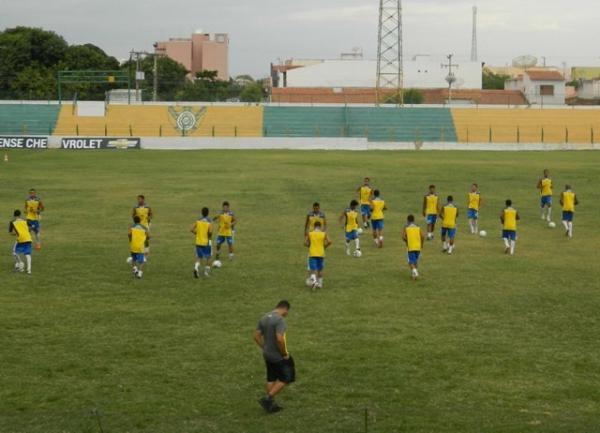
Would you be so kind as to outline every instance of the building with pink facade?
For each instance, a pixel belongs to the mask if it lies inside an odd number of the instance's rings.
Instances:
[[[165,55],[181,64],[190,72],[191,76],[195,76],[197,72],[208,70],[217,71],[219,80],[229,80],[229,65],[228,61],[229,39],[228,34],[222,33],[210,33],[196,32],[189,38],[172,38],[164,42],[158,42],[154,44],[155,53],[161,55]]]

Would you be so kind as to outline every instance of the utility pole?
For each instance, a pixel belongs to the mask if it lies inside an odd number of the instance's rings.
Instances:
[[[158,55],[154,53],[153,60],[153,102],[157,102],[158,81]]]
[[[452,103],[452,84],[457,81],[452,69],[454,67],[458,68],[460,66],[457,64],[453,64],[452,61],[454,55],[452,54],[447,55],[448,63],[446,64],[441,64],[442,68],[448,68],[448,74],[445,78],[449,85],[448,90],[448,100],[450,106]]]
[[[477,62],[478,60],[478,53],[477,30],[477,20],[478,10],[477,6],[473,6],[472,40],[471,57],[471,61],[473,62]]]
[[[378,43],[377,62],[376,93],[376,103],[379,105],[384,90],[392,90],[397,98],[400,105],[403,105],[403,54],[402,19],[402,9],[401,0],[380,0],[379,11]]]

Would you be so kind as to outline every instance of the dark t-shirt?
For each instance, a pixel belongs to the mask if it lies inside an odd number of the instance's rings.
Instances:
[[[277,342],[277,334],[284,335],[287,329],[287,326],[283,317],[274,311],[263,316],[259,321],[256,329],[261,332],[264,341],[263,352],[264,358],[270,362],[280,362],[283,358],[280,352]]]

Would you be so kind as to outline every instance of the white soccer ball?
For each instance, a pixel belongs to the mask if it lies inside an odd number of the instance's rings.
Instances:
[[[19,272],[23,272],[24,268],[24,263],[20,262],[21,263],[15,263],[15,270]]]
[[[362,235],[363,234],[363,230],[362,228],[358,228],[357,231],[358,235]]]
[[[480,237],[485,237],[487,236],[487,232],[485,230],[481,230],[479,233]]]
[[[359,250],[355,250],[353,254],[354,257],[356,258],[360,258],[362,256],[362,252]]]
[[[131,264],[133,260],[131,256],[130,256],[126,259],[126,263],[128,264]]]
[[[215,260],[212,265],[215,268],[221,268],[222,266],[222,262],[219,260]]]
[[[552,228],[556,228],[556,223],[554,222],[549,222],[548,225],[548,227],[554,229]]]

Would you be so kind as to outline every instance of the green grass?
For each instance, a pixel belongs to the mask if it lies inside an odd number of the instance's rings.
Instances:
[[[6,233],[0,240],[0,432],[100,432],[93,410],[99,411],[104,432],[298,432],[364,432],[364,408],[369,408],[369,432],[537,432],[594,432],[600,424],[600,315],[598,244],[600,153],[332,152],[233,151],[225,152],[72,152],[10,152],[10,163],[1,163],[0,215],[8,222],[14,208],[22,206],[28,188],[35,185],[46,204],[43,252],[34,254],[34,275],[12,274],[11,239]],[[298,382],[280,396],[285,412],[265,417],[257,403],[265,380],[262,359],[250,336],[259,317],[283,297],[291,300],[288,341],[298,365]],[[419,211],[423,194],[431,181],[437,184],[441,195],[454,194],[463,212],[454,257],[441,255],[439,237],[427,244],[421,262],[422,281],[411,283],[399,234],[407,213]],[[215,210],[227,198],[239,218],[236,260],[216,271],[209,281],[192,279],[193,238],[188,229],[203,205]],[[370,175],[388,203],[385,249],[377,251],[365,235],[361,260],[345,257],[341,230],[334,222],[364,175]],[[325,289],[314,294],[304,287],[306,251],[301,242],[305,214],[317,199],[329,217],[334,244],[328,253]],[[573,241],[566,240],[560,227],[551,231],[540,221],[535,183],[543,168],[550,167],[557,189],[571,181],[580,198]],[[129,216],[137,193],[145,193],[154,210],[152,256],[143,280],[134,282],[126,263]],[[497,213],[509,196],[522,214],[516,258],[504,256]],[[481,225],[490,235],[484,239],[469,236],[463,211],[470,182],[479,181],[485,201]]]

